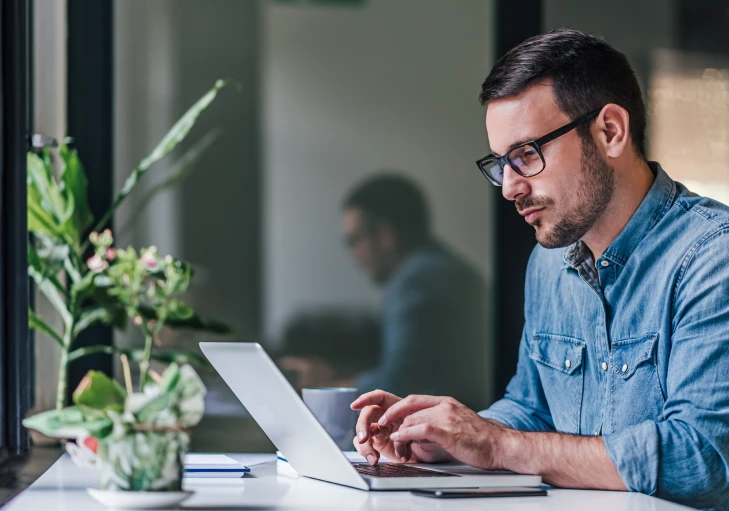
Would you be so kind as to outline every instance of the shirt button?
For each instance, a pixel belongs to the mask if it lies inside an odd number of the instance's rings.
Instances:
[[[565,362],[565,364],[566,368],[570,368],[571,366],[571,362],[568,358]]]
[[[628,365],[626,364],[624,364],[621,369],[622,372],[625,373],[626,373],[628,369]]]
[[[601,264],[602,267],[606,267],[609,266],[609,261],[605,260],[602,260],[600,264]]]
[[[608,366],[606,362],[602,362],[601,366],[602,370],[606,371],[608,368]]]

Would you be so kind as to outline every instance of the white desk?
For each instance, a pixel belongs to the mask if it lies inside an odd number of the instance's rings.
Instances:
[[[643,495],[619,492],[578,491],[574,490],[549,490],[549,497],[504,498],[443,500],[411,496],[409,492],[366,492],[304,478],[294,478],[279,472],[273,455],[229,455],[245,464],[268,459],[270,462],[252,466],[252,477],[237,479],[186,479],[185,488],[197,491],[195,495],[183,504],[179,509],[210,510],[334,509],[347,510],[459,509],[497,510],[614,511],[668,511],[688,508]],[[36,482],[7,505],[2,511],[100,511],[105,509],[86,494],[86,488],[98,485],[98,473],[90,469],[81,469],[75,466],[68,456],[64,455]]]

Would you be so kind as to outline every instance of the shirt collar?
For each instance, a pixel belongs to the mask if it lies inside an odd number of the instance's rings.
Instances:
[[[676,193],[676,184],[665,172],[657,162],[648,162],[649,167],[656,177],[651,187],[639,207],[619,234],[606,250],[601,257],[623,266],[625,265],[630,255],[644,238],[666,213],[673,203]],[[581,239],[564,249],[564,263],[571,267],[575,267],[582,261],[584,252],[587,248]]]

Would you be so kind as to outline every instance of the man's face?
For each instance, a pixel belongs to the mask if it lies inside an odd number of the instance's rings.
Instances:
[[[564,247],[583,237],[595,224],[611,201],[614,190],[614,171],[608,164],[593,141],[583,141],[574,129],[566,134],[544,145],[541,149],[546,165],[541,174],[528,178],[521,176],[509,166],[505,166],[502,193],[506,199],[514,201],[517,211],[535,228],[537,241],[546,248]],[[558,108],[549,82],[531,86],[517,96],[495,100],[487,106],[486,123],[491,149],[494,154],[503,155],[517,142],[536,139],[571,122],[570,118]]]
[[[369,277],[377,283],[384,283],[389,277],[391,272],[388,264],[389,244],[383,235],[382,226],[369,221],[364,213],[356,208],[346,208],[343,214],[343,227],[345,242],[353,258]]]

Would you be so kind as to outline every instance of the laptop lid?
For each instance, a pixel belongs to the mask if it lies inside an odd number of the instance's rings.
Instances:
[[[202,342],[200,348],[216,370],[277,448],[281,451],[298,474],[309,477],[366,490],[370,488],[300,398],[295,390],[263,349],[258,343]]]

